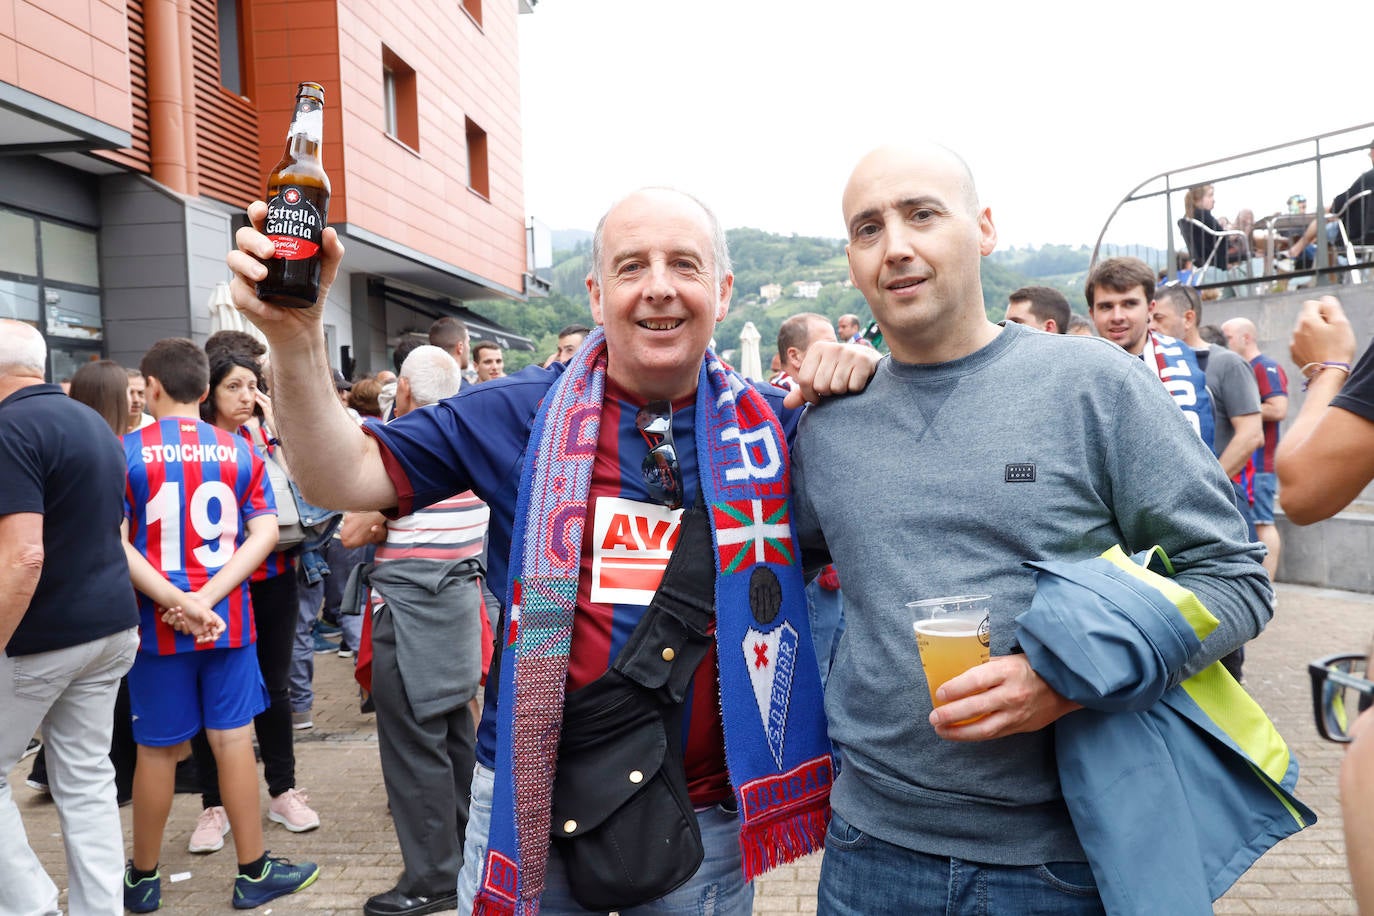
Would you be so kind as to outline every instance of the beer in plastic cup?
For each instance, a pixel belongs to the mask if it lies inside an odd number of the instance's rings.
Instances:
[[[937,690],[947,681],[989,660],[990,629],[989,596],[958,596],[923,600],[909,603],[916,616],[913,626],[920,656],[932,702],[935,708],[943,704],[935,698]]]

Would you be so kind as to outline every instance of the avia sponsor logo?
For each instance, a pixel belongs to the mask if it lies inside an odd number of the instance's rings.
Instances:
[[[669,558],[679,536],[682,511],[617,497],[602,497],[596,500],[593,527],[591,601],[609,604],[648,605],[661,580]]]
[[[766,634],[752,627],[747,629],[742,646],[754,695],[770,751],[779,769],[782,765],[787,722],[788,703],[797,660],[799,636],[790,623],[785,623]]]
[[[740,790],[742,805],[740,815],[746,825],[783,816],[791,809],[809,806],[820,796],[829,792],[833,779],[832,765],[829,756],[821,756],[805,762],[785,773],[759,778],[745,783]]]

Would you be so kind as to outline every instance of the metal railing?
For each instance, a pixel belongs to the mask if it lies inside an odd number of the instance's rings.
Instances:
[[[1132,189],[1111,211],[1093,247],[1092,265],[1109,252],[1137,246],[1158,251],[1159,247],[1137,242],[1127,245],[1103,242],[1124,207],[1144,202],[1163,202],[1166,258],[1164,265],[1154,264],[1156,270],[1166,269],[1168,280],[1177,280],[1178,233],[1173,195],[1189,188],[1267,176],[1274,177],[1282,170],[1310,166],[1315,188],[1315,205],[1308,218],[1321,221],[1325,219],[1327,204],[1321,165],[1328,160],[1369,150],[1374,133],[1374,121],[1167,171],[1146,179]],[[1374,267],[1374,262],[1332,263],[1325,230],[1316,232],[1317,251],[1311,269],[1278,272],[1273,269],[1274,224],[1284,211],[1262,215],[1254,221],[1255,228],[1268,227],[1270,250],[1265,253],[1263,269],[1256,274],[1251,239],[1247,239],[1246,276],[1196,283],[1201,288],[1242,292],[1252,285],[1257,293],[1272,286],[1271,281],[1314,277],[1317,284],[1337,281],[1344,274],[1354,272],[1355,282],[1359,282],[1360,270]],[[1358,170],[1361,174],[1370,167],[1366,164]],[[1347,241],[1343,249],[1354,251]],[[1340,186],[1356,177],[1353,173]],[[1201,264],[1194,266],[1201,273]]]

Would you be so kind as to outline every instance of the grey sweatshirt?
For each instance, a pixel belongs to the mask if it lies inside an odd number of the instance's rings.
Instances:
[[[937,737],[928,721],[931,706],[906,602],[949,595],[991,594],[992,655],[1009,654],[1017,644],[1014,618],[1029,606],[1035,583],[1023,561],[1088,559],[1119,543],[1130,553],[1159,544],[1177,564],[1177,581],[1193,590],[1221,623],[1175,680],[1188,676],[1258,634],[1272,614],[1272,591],[1232,500],[1230,483],[1159,381],[1140,361],[1104,340],[1047,334],[1009,324],[994,342],[965,358],[938,365],[905,365],[886,358],[864,394],[825,402],[803,416],[793,457],[799,535],[804,547],[829,553],[838,570],[845,598],[846,628],[826,690],[826,711],[842,763],[831,803],[848,822],[873,836],[912,850],[994,864],[1022,865],[1085,859],[1059,792],[1051,729],[982,742],[950,742]]]

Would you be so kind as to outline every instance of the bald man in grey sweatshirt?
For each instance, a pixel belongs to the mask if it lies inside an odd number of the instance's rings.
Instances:
[[[802,545],[832,558],[845,585],[847,626],[826,690],[826,712],[842,764],[832,797],[834,812],[819,892],[820,913],[975,912],[1101,913],[1102,905],[1060,791],[1050,725],[1078,708],[1049,688],[1017,650],[1015,617],[1029,607],[1035,583],[1024,561],[1088,559],[1117,544],[1131,553],[1160,544],[1176,564],[1178,582],[1193,591],[1221,623],[1175,676],[1175,684],[1259,633],[1272,614],[1272,592],[1218,463],[1144,364],[1106,341],[1046,334],[986,320],[978,272],[979,260],[996,246],[990,211],[979,207],[968,168],[948,150],[932,146],[915,151],[882,149],[867,156],[853,173],[844,200],[851,277],[870,302],[891,352],[864,393],[809,409],[800,428],[792,467]],[[991,661],[947,682],[933,711],[912,630],[911,601],[968,593],[991,595]],[[869,481],[870,500],[851,499],[853,480]]]

